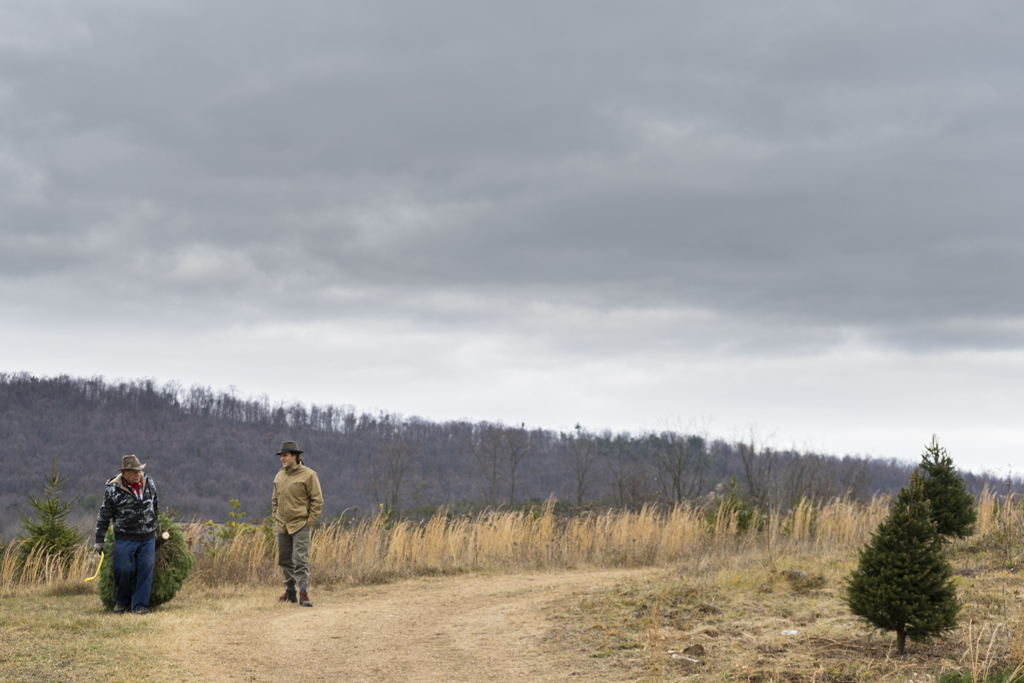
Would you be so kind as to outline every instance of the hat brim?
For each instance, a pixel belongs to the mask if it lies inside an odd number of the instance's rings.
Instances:
[[[146,465],[147,464],[140,464],[140,466],[138,467],[123,468],[123,466],[120,470],[121,472],[130,471],[141,471],[145,469]]]
[[[276,454],[274,454],[279,456],[288,453],[297,454],[295,455],[300,455],[304,453],[305,452],[300,450],[297,450],[293,451],[280,451]]]

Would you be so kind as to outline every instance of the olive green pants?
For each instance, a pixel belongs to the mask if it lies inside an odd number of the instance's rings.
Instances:
[[[305,526],[293,534],[277,533],[278,563],[282,570],[285,584],[288,590],[294,590],[295,586],[308,587],[309,575],[308,561],[310,548],[310,530],[309,526]]]

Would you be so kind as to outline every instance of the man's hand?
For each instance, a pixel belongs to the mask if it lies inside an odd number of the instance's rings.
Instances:
[[[100,542],[98,542],[94,544],[94,549],[96,553],[101,554],[104,552],[104,543]]]

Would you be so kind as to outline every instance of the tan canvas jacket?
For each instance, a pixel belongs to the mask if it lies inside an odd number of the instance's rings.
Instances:
[[[312,527],[320,515],[323,503],[321,487],[316,473],[306,466],[297,464],[289,469],[282,468],[275,477],[272,498],[272,505],[275,528],[278,533],[293,534],[307,525]]]

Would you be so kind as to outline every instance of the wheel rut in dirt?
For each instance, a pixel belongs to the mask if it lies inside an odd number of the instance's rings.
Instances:
[[[275,598],[268,589],[262,603],[248,602],[248,609],[227,607],[209,611],[177,624],[176,646],[170,656],[186,681],[333,681],[432,682],[565,681],[594,680],[581,670],[587,660],[578,653],[566,653],[551,646],[546,639],[551,627],[544,610],[568,594],[614,584],[632,572],[617,570],[500,576],[479,575],[409,580],[387,585],[312,592],[313,608],[304,608],[289,604],[272,604]]]

